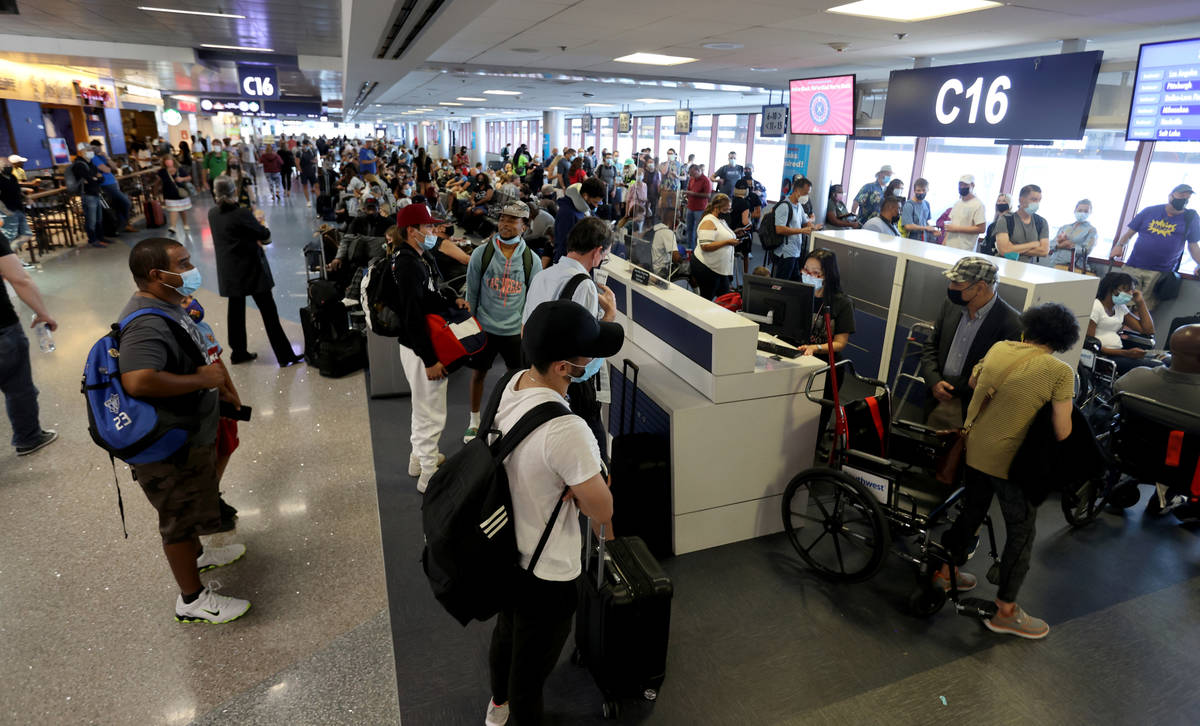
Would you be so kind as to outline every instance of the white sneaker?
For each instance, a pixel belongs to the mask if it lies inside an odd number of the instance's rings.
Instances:
[[[420,463],[417,457],[414,456],[410,456],[408,471],[409,476],[414,477],[419,477],[422,473]],[[437,465],[439,466],[445,462],[446,458],[444,454],[438,453]]]
[[[506,704],[502,706],[497,706],[490,699],[485,719],[485,726],[505,726],[509,717],[509,706]]]
[[[206,571],[231,564],[242,558],[246,552],[246,547],[242,544],[232,544],[220,547],[205,546],[201,555],[197,559],[197,567],[201,573]]]
[[[177,595],[176,622],[218,624],[228,623],[244,615],[251,608],[251,603],[247,600],[220,595],[215,592],[221,585],[214,581],[208,584],[197,599],[190,604],[184,603],[182,594]]]

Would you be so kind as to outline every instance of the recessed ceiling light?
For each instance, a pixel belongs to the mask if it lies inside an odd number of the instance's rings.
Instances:
[[[612,59],[617,62],[668,66],[693,62],[697,60],[696,58],[649,53],[639,52]]]
[[[859,0],[851,3],[829,8],[827,12],[900,22],[916,22],[999,7],[1002,3],[989,0],[923,0],[923,2],[910,4],[896,3],[891,0]]]
[[[731,50],[743,48],[743,44],[728,42],[714,42],[702,44],[705,49],[723,50]]]
[[[775,72],[780,69],[776,67],[750,67],[750,70],[756,72]]]
[[[457,97],[456,100],[461,101],[482,102],[488,100],[481,97]]]
[[[485,90],[483,93],[486,95],[505,95],[510,96],[521,95],[521,91],[497,90]]]
[[[439,105],[444,106],[460,106],[464,105],[462,103],[454,102],[439,102]]]
[[[382,107],[382,104],[377,104],[379,103],[375,104],[374,103],[375,107]]]
[[[274,52],[274,49],[242,46],[221,45],[215,44],[201,44],[201,47],[213,49],[236,50],[262,52]]]
[[[145,6],[138,6],[139,10],[155,12],[203,16],[228,18],[237,19],[246,19],[244,15],[219,12],[212,12],[185,10]]]
[[[635,99],[635,102],[651,104],[664,103],[668,103],[672,102],[668,99],[644,98]]]
[[[511,51],[521,53],[536,53],[541,52],[537,49],[531,48],[512,48]]]

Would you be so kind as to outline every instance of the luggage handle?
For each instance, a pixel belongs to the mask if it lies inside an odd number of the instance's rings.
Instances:
[[[623,360],[622,373],[623,380],[622,391],[622,409],[619,424],[619,430],[621,434],[633,433],[636,423],[636,409],[638,384],[640,373],[640,367],[630,359],[626,358]],[[625,399],[626,388],[630,382],[628,372],[631,368],[634,373],[632,380],[634,390],[629,404],[628,431],[625,426],[627,419],[625,415],[626,397]]]
[[[604,556],[605,548],[604,525],[601,523],[599,534],[597,580],[596,586],[598,591],[602,588],[604,579]],[[587,517],[586,521],[585,544],[585,553],[584,568],[585,572],[590,565],[592,550],[591,542],[592,532],[591,519]]]

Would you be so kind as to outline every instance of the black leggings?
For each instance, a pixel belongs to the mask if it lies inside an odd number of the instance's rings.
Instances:
[[[959,565],[966,563],[967,549],[987,514],[994,496],[998,498],[1005,525],[1005,541],[1000,563],[997,599],[1006,602],[1015,602],[1030,565],[1032,549],[1035,538],[1036,508],[1031,504],[1020,483],[990,475],[967,466],[966,471],[963,510],[954,523],[943,535],[942,542]]]
[[[555,667],[571,629],[573,616],[577,605],[576,583],[572,581],[548,581],[537,578],[526,571],[518,569],[515,573],[510,605],[499,613],[492,637],[489,653],[490,678],[493,701],[499,704],[508,703],[510,710],[508,723],[512,726],[541,726],[544,711],[543,694],[545,681]]]
[[[715,272],[702,263],[697,257],[693,256],[691,260],[691,274],[696,280],[699,287],[699,294],[706,299],[711,300],[730,291],[730,284],[729,277]]]
[[[292,178],[294,171],[294,167],[285,165],[282,169],[282,175],[281,173],[282,183],[284,191],[290,192],[292,185]]]

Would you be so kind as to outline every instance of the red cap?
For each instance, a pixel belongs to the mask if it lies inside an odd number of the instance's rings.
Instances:
[[[397,226],[404,227],[434,224],[443,224],[444,220],[435,219],[430,213],[426,204],[422,203],[413,203],[404,207],[397,213],[396,222]]]

